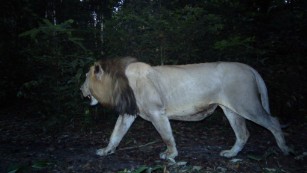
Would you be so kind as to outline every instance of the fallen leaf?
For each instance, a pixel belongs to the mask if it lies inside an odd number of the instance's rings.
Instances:
[[[241,159],[234,159],[236,158],[232,159],[231,158],[230,162],[233,163],[241,162],[243,160]]]

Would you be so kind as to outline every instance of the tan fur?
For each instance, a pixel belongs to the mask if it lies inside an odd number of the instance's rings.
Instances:
[[[113,81],[110,75],[109,74],[105,74],[101,80],[97,79],[94,74],[94,67],[93,65],[90,69],[89,76],[89,89],[92,94],[95,98],[99,100],[100,103],[105,104],[109,104],[113,105],[115,104],[112,96],[113,96],[112,92],[105,92],[106,90],[108,91],[112,91],[112,86]]]
[[[166,151],[160,154],[160,158],[164,159],[175,158],[178,154],[169,119],[188,121],[199,121],[210,115],[218,106],[221,107],[235,133],[236,139],[235,143],[231,149],[221,151],[220,155],[224,157],[234,157],[242,150],[249,137],[249,133],[246,127],[246,119],[254,122],[268,129],[273,134],[280,149],[286,154],[289,152],[278,120],[270,115],[267,90],[264,82],[260,75],[251,67],[241,63],[221,62],[172,66],[159,66],[153,67],[145,63],[137,62],[135,58],[128,57],[128,58],[99,61],[94,64],[91,68],[84,83],[81,88],[82,92],[85,97],[90,97],[92,105],[97,103],[96,98],[101,104],[113,106],[119,114],[119,116],[107,147],[97,150],[97,155],[103,156],[114,152],[115,150],[135,119],[137,115],[151,122],[159,133],[167,147]]]

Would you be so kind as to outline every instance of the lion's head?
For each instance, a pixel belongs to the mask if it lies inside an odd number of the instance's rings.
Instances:
[[[91,105],[95,105],[99,102],[103,105],[108,105],[114,107],[116,111],[120,114],[125,114],[136,115],[138,111],[135,97],[133,91],[129,85],[128,79],[125,74],[125,69],[129,64],[138,61],[134,58],[130,57],[101,61],[96,62],[93,66],[91,66],[89,71],[86,75],[85,81],[80,88],[84,97],[88,97],[91,101]]]

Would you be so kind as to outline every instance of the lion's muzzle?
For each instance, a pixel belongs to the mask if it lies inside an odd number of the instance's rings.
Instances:
[[[91,106],[97,105],[99,103],[97,99],[95,99],[91,94],[89,97],[91,102],[90,103]]]
[[[93,106],[99,103],[97,99],[93,97],[91,93],[88,88],[85,84],[83,84],[80,89],[82,93],[83,97],[85,97],[89,98],[90,102],[90,105]]]

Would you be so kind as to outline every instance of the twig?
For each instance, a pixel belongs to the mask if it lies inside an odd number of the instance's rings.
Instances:
[[[159,141],[151,141],[153,142],[149,142],[149,143],[137,146],[127,147],[117,149],[119,150],[128,150],[133,149],[140,148],[150,145],[157,143]]]

